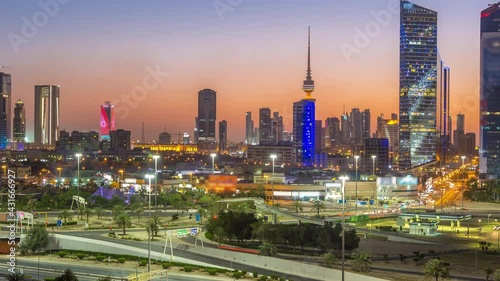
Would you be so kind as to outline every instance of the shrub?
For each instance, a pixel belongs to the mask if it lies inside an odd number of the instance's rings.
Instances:
[[[187,272],[192,272],[193,271],[193,267],[191,266],[186,265],[185,267],[184,265],[184,271]]]
[[[179,214],[173,214],[172,216],[172,220],[178,220],[179,218]]]
[[[60,251],[57,253],[59,256],[59,257],[63,258],[67,255],[69,254],[65,251]]]
[[[229,271],[226,269],[219,268],[218,267],[217,272],[223,274]]]
[[[126,260],[127,259],[122,257],[117,259],[119,263],[125,263]]]
[[[256,278],[258,277],[258,273],[257,272],[253,272],[253,277]]]
[[[264,275],[262,275],[259,280],[262,281],[267,281],[268,279],[268,277]]]
[[[233,271],[233,275],[236,279],[240,279],[243,275],[243,273],[239,271],[235,271],[234,273]]]
[[[247,271],[245,270],[242,271],[244,277],[245,276],[247,275]]]
[[[77,254],[76,255],[78,259],[82,259],[87,255],[83,253],[79,253]]]
[[[214,234],[211,232],[206,232],[205,235],[205,237],[209,240],[213,241],[215,238],[214,239]]]
[[[135,238],[132,239],[135,241],[142,241],[142,239],[140,238],[135,237]]]
[[[47,281],[54,281],[54,278],[45,278],[42,280]]]
[[[97,255],[96,258],[97,261],[102,261],[107,257],[105,256],[101,255]]]
[[[286,281],[286,278],[282,277],[280,277],[279,280],[282,281]]]
[[[140,260],[139,262],[139,266],[146,266],[148,264],[148,260]]]
[[[216,275],[217,273],[217,269],[208,269],[208,273],[211,275]]]
[[[167,269],[171,267],[171,264],[168,262],[164,262],[163,264],[162,262],[162,267],[163,269]]]

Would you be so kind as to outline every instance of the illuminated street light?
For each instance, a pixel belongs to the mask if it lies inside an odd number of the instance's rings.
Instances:
[[[274,176],[275,178],[274,172],[275,160],[277,157],[277,155],[275,154],[271,154],[270,157],[272,160],[272,206],[274,206],[274,186],[275,188],[274,183]]]
[[[340,180],[342,180],[342,281],[345,281],[344,276],[345,258],[345,181],[349,179],[347,176],[342,176],[341,175]]]
[[[156,214],[157,204],[157,189],[156,191],[157,185],[157,167],[158,159],[161,157],[158,155],[154,155],[153,158],[155,162],[154,180],[155,186],[155,212]]]
[[[79,196],[79,190],[80,174],[80,158],[82,155],[81,153],[78,153],[74,155],[77,157],[77,168],[78,166],[77,171],[78,169],[77,176],[77,190],[78,202],[77,200],[78,204],[77,205],[79,206],[80,199]]]
[[[154,176],[155,175],[147,174],[146,177],[148,180],[149,185],[148,188],[149,189],[148,196],[148,226],[149,230],[148,237],[148,272],[150,272],[151,256],[151,237],[153,232],[153,228],[151,226],[151,214],[150,210],[151,206],[151,180]]]
[[[358,179],[358,160],[360,156],[359,155],[355,155],[357,156],[354,156],[355,160],[355,168],[356,172],[355,179],[355,208],[357,214],[358,204],[358,185],[357,187]]]
[[[216,155],[217,154],[213,153],[210,155],[212,158],[212,174],[214,174],[214,163]]]

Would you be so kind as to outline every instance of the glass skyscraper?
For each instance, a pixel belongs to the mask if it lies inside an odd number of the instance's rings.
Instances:
[[[481,25],[480,50],[481,54],[480,73],[481,80],[480,89],[480,174],[495,178],[499,178],[500,174],[500,3],[497,3],[482,11],[481,14]]]
[[[204,149],[216,149],[216,92],[211,89],[204,89],[198,92],[198,115],[197,119],[198,147]]]
[[[47,147],[54,147],[59,138],[60,112],[60,87],[55,85],[35,85],[35,99],[34,103],[35,105],[34,128],[34,140],[35,144]]]
[[[9,74],[0,72],[0,149],[6,149],[9,143],[11,136],[11,122],[12,118],[11,113],[11,75]]]
[[[400,116],[400,147],[399,162],[400,170],[404,170],[436,160],[436,107],[437,85],[437,66],[438,62],[437,51],[437,12],[414,4],[406,0],[402,0],[400,14],[400,90],[399,94]]]

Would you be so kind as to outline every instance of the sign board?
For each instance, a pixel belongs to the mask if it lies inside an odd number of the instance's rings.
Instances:
[[[24,219],[24,212],[22,211],[16,211],[16,217],[17,215],[18,219],[22,219],[20,220]]]
[[[193,236],[197,235],[198,231],[198,228],[191,228],[190,231],[190,235]]]
[[[58,226],[62,226],[62,220],[57,220],[56,226],[57,225]]]
[[[185,229],[179,229],[181,230],[177,230],[175,233],[176,236],[179,237],[186,237],[188,235],[188,231]]]
[[[397,226],[401,226],[399,227],[405,226],[405,219],[400,217],[398,219],[397,217],[396,224]]]
[[[200,222],[201,218],[201,216],[198,212],[195,217],[195,220],[198,222]]]

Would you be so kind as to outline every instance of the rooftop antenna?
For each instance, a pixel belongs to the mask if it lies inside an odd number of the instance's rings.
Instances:
[[[141,140],[143,144],[145,143],[144,134],[144,120],[142,123],[142,136]]]

